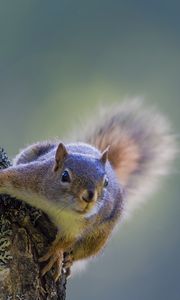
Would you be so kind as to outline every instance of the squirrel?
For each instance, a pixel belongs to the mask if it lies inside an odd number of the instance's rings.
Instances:
[[[167,173],[176,153],[176,139],[166,118],[152,109],[143,107],[142,103],[135,101],[106,108],[102,114],[96,116],[96,118],[85,131],[80,133],[76,142],[65,144],[61,141],[55,141],[39,142],[29,146],[20,152],[15,158],[12,166],[0,171],[0,192],[17,198],[41,210],[46,213],[58,229],[56,238],[45,255],[39,258],[39,262],[48,262],[42,270],[42,276],[54,267],[54,276],[55,282],[59,277],[63,268],[69,275],[72,264],[77,261],[95,256],[104,248],[116,224],[122,219],[147,197],[153,190],[161,176]],[[64,252],[69,255],[63,256]]]

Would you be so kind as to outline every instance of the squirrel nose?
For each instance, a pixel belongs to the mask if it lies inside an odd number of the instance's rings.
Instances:
[[[95,191],[93,190],[84,190],[81,195],[81,199],[88,203],[92,202],[93,200],[94,202],[95,195]]]

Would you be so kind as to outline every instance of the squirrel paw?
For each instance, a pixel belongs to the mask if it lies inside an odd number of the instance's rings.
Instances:
[[[71,267],[73,263],[73,257],[72,252],[68,253],[67,252],[64,254],[63,265],[63,269],[65,270],[66,276],[66,277],[70,277],[71,273]]]
[[[53,266],[55,267],[55,271],[53,277],[55,281],[57,281],[61,275],[62,268],[63,254],[63,250],[58,248],[59,247],[52,246],[47,253],[38,260],[40,262],[44,262],[48,260],[50,260],[49,261],[42,270],[41,273],[42,276],[44,276],[47,272],[51,270]]]

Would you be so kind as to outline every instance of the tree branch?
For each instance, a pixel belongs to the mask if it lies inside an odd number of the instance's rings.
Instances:
[[[5,195],[0,195],[0,300],[51,300],[65,300],[66,294],[66,275],[63,273],[60,280],[55,283],[50,272],[43,277],[40,276],[40,272],[43,265],[38,263],[38,258],[44,254],[50,244],[54,240],[56,233],[56,229],[45,214],[41,211],[31,207],[22,202]],[[6,154],[2,148],[0,148],[0,169],[10,167],[10,162]]]

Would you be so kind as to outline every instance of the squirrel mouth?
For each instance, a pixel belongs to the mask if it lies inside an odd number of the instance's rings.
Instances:
[[[80,209],[74,209],[77,213],[81,214],[85,214],[91,210],[92,209],[91,205],[87,204],[86,206]]]

